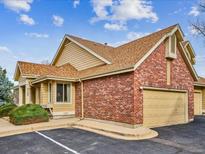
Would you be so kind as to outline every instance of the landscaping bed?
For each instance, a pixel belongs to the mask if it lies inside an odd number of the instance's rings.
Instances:
[[[11,103],[6,103],[2,105],[0,105],[0,118],[8,116],[10,112],[16,108],[17,106],[15,104]]]
[[[36,123],[43,122],[47,122],[49,121],[49,117],[47,111],[44,110],[40,105],[34,104],[28,104],[26,105],[25,105],[18,107],[15,109],[9,114],[10,122],[16,125],[23,125]]]

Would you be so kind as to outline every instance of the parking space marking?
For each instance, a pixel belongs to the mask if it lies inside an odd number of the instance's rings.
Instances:
[[[57,141],[56,141],[53,139],[37,131],[34,132],[45,138],[60,146],[65,149],[75,154],[80,154],[80,153],[62,144]]]

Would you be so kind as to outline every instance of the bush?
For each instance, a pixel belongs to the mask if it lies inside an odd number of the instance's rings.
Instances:
[[[17,107],[15,104],[11,103],[6,103],[0,106],[0,118],[4,117],[9,116],[9,113]]]
[[[16,125],[23,125],[30,124],[34,123],[45,122],[49,121],[49,117],[47,111],[44,110],[40,105],[34,104],[28,104],[26,105],[25,105],[18,107],[15,109],[9,114],[10,122]]]

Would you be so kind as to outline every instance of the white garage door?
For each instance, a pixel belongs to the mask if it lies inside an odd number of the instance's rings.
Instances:
[[[188,100],[187,97],[187,93],[183,92],[172,92],[168,91],[150,90],[144,90],[143,95],[143,125],[147,127],[157,127],[170,125],[179,124],[187,122],[187,117],[188,113],[187,104]]]

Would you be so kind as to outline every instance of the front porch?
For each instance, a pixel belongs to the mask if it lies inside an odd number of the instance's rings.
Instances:
[[[30,80],[26,80],[23,84],[19,84],[19,105],[28,104],[39,104],[43,107],[49,110],[53,116],[74,116],[75,114],[75,88],[74,83],[69,81],[63,80],[57,80],[45,79],[41,81]]]

